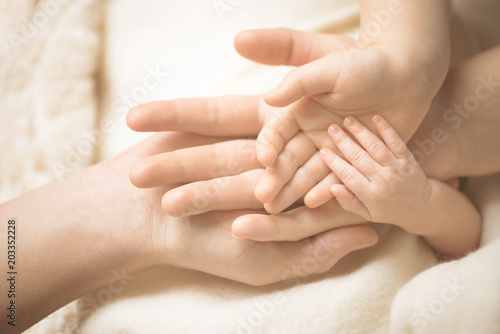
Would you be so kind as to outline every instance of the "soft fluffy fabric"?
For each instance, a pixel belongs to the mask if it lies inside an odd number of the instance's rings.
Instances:
[[[33,0],[0,0],[0,35],[2,39],[0,51],[0,99],[2,107],[0,114],[0,148],[2,155],[0,166],[0,203],[44,184],[71,171],[90,165],[95,157],[95,146],[86,139],[87,132],[91,134],[96,118],[96,85],[95,74],[100,37],[98,32],[99,12],[96,1],[90,0],[79,1],[47,0],[38,2]]]
[[[399,291],[392,305],[391,324],[391,333],[480,333],[489,334],[500,333],[500,188],[500,174],[478,178],[468,181],[467,192],[482,214],[483,222],[483,232],[481,242],[481,248],[477,251],[460,260],[441,264],[425,271],[413,279]]]
[[[148,1],[122,0],[103,2],[96,0],[78,0],[70,1],[0,0],[0,28],[3,36],[21,35],[23,26],[35,18],[42,19],[38,11],[56,10],[49,21],[19,46],[19,52],[14,54],[11,41],[2,44],[0,68],[0,100],[4,109],[0,115],[3,161],[0,165],[0,200],[6,200],[56,178],[62,173],[89,165],[97,154],[99,159],[109,158],[143,137],[128,130],[123,122],[126,111],[135,104],[157,99],[232,93],[258,93],[272,87],[289,70],[252,64],[238,57],[232,49],[232,39],[237,32],[248,28],[277,26],[355,34],[358,7],[354,0],[218,1],[231,7],[223,13],[214,9],[214,2],[153,0]],[[471,181],[466,189],[482,213],[485,223],[481,249],[458,261],[437,265],[434,254],[422,240],[394,227],[378,225],[380,240],[378,246],[348,255],[327,273],[311,278],[256,288],[197,272],[167,267],[159,267],[134,275],[124,274],[113,287],[107,286],[56,312],[29,331],[35,333],[386,333],[499,332],[499,263],[500,176],[492,176]],[[140,90],[143,77],[153,72],[158,73],[158,85],[141,96],[133,93]],[[107,5],[107,12],[100,31],[100,10]],[[462,26],[457,40],[473,33]],[[103,119],[113,125],[109,131],[101,131]],[[482,0],[482,7],[492,10],[492,0]],[[460,49],[462,55],[477,51],[469,46]],[[102,60],[99,76],[95,76],[100,53]],[[484,45],[493,42],[490,36],[479,39]],[[474,28],[479,32],[481,27],[476,16]],[[466,7],[459,5],[459,12],[467,14]],[[488,27],[494,22],[485,18]]]

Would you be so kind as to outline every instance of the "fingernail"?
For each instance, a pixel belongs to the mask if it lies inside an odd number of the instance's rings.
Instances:
[[[328,130],[331,134],[337,134],[339,132],[339,128],[338,125],[334,125],[336,124],[332,125],[331,125]]]
[[[350,126],[354,125],[354,118],[350,116],[349,116],[345,118],[344,123],[346,126]]]
[[[231,233],[233,238],[237,239],[241,239],[240,238],[236,236],[232,233]]]
[[[375,115],[374,117],[373,115],[373,121],[377,123],[380,123],[382,119],[381,118],[379,115]]]
[[[321,155],[326,157],[327,155],[328,157],[329,153],[328,149],[324,148],[323,147],[320,151],[320,153]]]

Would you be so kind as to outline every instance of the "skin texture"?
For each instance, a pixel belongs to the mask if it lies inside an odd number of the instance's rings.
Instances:
[[[428,178],[404,142],[382,116],[374,116],[373,123],[382,140],[353,117],[346,118],[343,125],[359,144],[355,143],[338,125],[331,125],[328,132],[345,159],[326,148],[321,150],[322,159],[343,183],[332,185],[331,190],[342,208],[373,222],[394,224],[411,233],[423,236],[434,249],[450,258],[462,256],[476,249],[479,245],[481,229],[481,219],[479,213],[463,194],[442,182]]]
[[[160,198],[171,186],[152,189],[135,189],[128,180],[129,169],[134,165],[131,176],[138,184],[155,185],[155,172],[152,179],[144,159],[169,152],[184,150],[167,170],[187,169],[181,159],[191,153],[186,147],[205,146],[209,151],[214,143],[224,139],[181,133],[162,133],[154,136],[109,161],[70,175],[0,206],[1,222],[14,217],[21,224],[23,251],[18,254],[19,288],[23,293],[19,296],[18,325],[13,331],[2,321],[0,331],[20,332],[63,305],[116,279],[114,272],[125,269],[128,274],[159,263],[200,270],[255,285],[261,285],[292,277],[289,268],[300,263],[318,250],[331,255],[320,259],[317,273],[326,270],[347,252],[375,243],[377,236],[371,228],[361,225],[329,230],[333,227],[363,223],[363,219],[341,209],[335,200],[315,209],[301,207],[284,214],[269,216],[262,210],[234,210],[211,212],[188,218],[175,218],[165,215],[161,208]],[[438,99],[434,99],[431,110],[408,146],[413,150],[420,149],[415,140],[427,140],[434,129],[443,129],[448,139],[437,146],[421,163],[426,174],[445,179],[453,176],[478,175],[500,171],[500,157],[497,153],[500,140],[498,129],[500,98],[499,90],[500,49],[496,48],[463,63],[452,71]],[[173,110],[172,100],[143,106],[132,111],[128,119],[130,126],[145,131],[205,131],[202,135],[209,135],[210,128],[222,136],[252,136],[262,129],[264,111],[270,110],[259,97],[230,97],[224,98],[186,100]],[[212,161],[206,165],[193,167],[182,182],[211,181],[212,175],[230,176],[220,188],[221,194],[233,178],[249,171],[248,177],[239,179],[247,187],[243,193],[252,192],[259,172],[250,164],[240,174]],[[442,117],[452,105],[461,103],[478,88],[478,76],[491,76],[494,82],[490,95],[482,101],[477,111],[461,118],[461,123],[445,121]],[[261,50],[259,56],[265,58],[269,56],[269,63],[301,63],[291,44],[293,38],[283,40],[275,46],[289,51],[272,56]],[[259,236],[260,240],[301,240],[295,243],[285,242],[258,243],[231,237],[230,231],[251,230],[253,224],[267,229],[268,234]],[[218,157],[239,162],[239,156],[227,156],[231,149],[218,151]],[[319,46],[308,51],[312,58],[331,46]],[[231,205],[220,201],[210,201],[212,210]],[[8,241],[4,228],[0,236],[2,245]],[[210,111],[211,118],[193,117],[203,115],[200,111]],[[0,289],[8,291],[7,281],[2,281]],[[190,114],[192,118],[182,117],[182,111]],[[278,35],[270,36],[267,43],[284,31],[280,29]],[[5,247],[1,252],[3,259],[7,256]],[[7,305],[5,294],[0,302]],[[311,46],[319,39],[310,39]],[[299,275],[314,274],[302,271]],[[227,196],[229,202],[236,196]],[[199,124],[209,125],[200,129]]]
[[[409,140],[423,120],[445,77],[449,64],[449,16],[448,1],[421,2],[380,0],[376,1],[360,1],[361,18],[360,37],[357,41],[345,37],[312,35],[319,41],[332,44],[331,50],[323,49],[309,53],[310,48],[304,47],[301,55],[286,53],[285,49],[279,49],[280,44],[269,46],[269,52],[282,52],[286,64],[300,66],[285,77],[278,87],[267,93],[263,98],[270,106],[282,108],[267,121],[257,140],[258,159],[268,168],[256,188],[256,196],[270,213],[279,213],[304,195],[306,206],[317,207],[332,197],[325,191],[331,184],[341,182],[323,166],[317,152],[322,147],[332,146],[325,131],[331,123],[341,124],[345,116],[354,115],[364,124],[372,129],[370,119],[376,114],[382,115],[390,121],[405,141]],[[250,59],[274,65],[277,55],[266,60],[265,51],[258,50],[265,31],[245,32],[237,38],[236,48],[243,55]],[[293,37],[297,45],[301,45],[301,37]],[[381,27],[377,34],[373,33],[374,26]],[[421,17],[426,17],[426,24],[422,24]],[[259,47],[250,44],[259,41]],[[308,58],[307,62],[295,61]]]
[[[195,216],[180,218],[168,216],[161,208],[161,197],[170,187],[140,189],[133,186],[129,179],[129,171],[137,161],[148,157],[205,145],[213,145],[225,139],[180,132],[168,132],[156,134],[112,159],[69,175],[0,205],[0,221],[4,224],[0,236],[0,244],[7,245],[7,221],[13,218],[17,221],[16,290],[17,319],[16,327],[7,326],[7,321],[0,322],[0,333],[19,333],[64,305],[92,291],[98,290],[116,280],[148,267],[161,264],[197,270],[253,285],[262,285],[326,271],[345,255],[356,249],[367,247],[377,242],[377,234],[371,227],[363,225],[345,227],[303,238],[295,242],[272,242],[266,243],[234,238],[231,234],[231,226],[234,220],[252,214],[263,214],[263,210],[238,209],[222,211],[212,211]],[[191,182],[215,175],[230,175],[232,170],[221,164],[206,164],[201,173],[184,174],[175,182]],[[324,226],[328,217],[317,211],[299,211],[275,218],[277,222],[313,220]],[[257,163],[254,147],[252,155],[242,151],[238,172],[250,172]],[[213,128],[223,133],[233,132],[236,124],[226,119],[226,124]],[[306,261],[316,260],[317,268],[313,273],[302,265]],[[5,279],[1,279],[0,290],[9,291],[10,283]],[[1,305],[8,305],[10,300],[5,292],[0,298]],[[1,247],[0,256],[7,259],[7,247]],[[194,126],[185,123],[178,128]],[[174,159],[171,163],[183,163]],[[258,124],[255,117],[253,126]]]
[[[497,125],[500,121],[498,109],[500,105],[500,48],[497,47],[467,60],[453,68],[432,103],[430,109],[423,122],[407,145],[428,178],[445,181],[458,177],[489,174],[500,170],[500,156],[496,154],[500,141]],[[188,122],[196,115],[207,115],[210,109],[211,121],[204,129],[214,127],[219,131],[226,122],[242,117],[246,121],[238,123],[247,136],[257,134],[271,108],[258,96],[232,96],[207,99],[165,101],[142,105],[130,111],[128,119],[130,127],[137,131],[172,130],[175,124],[185,124],[181,130],[191,131],[195,129]],[[303,219],[299,222],[282,215],[250,214],[237,218],[232,225],[233,234],[239,237],[263,241],[280,240],[296,240],[346,224],[361,223],[366,220],[341,209],[336,200],[329,200],[324,204],[311,210],[302,206],[293,211]],[[176,210],[177,205],[186,209],[173,212],[178,215],[195,213],[222,209],[236,200],[244,207],[253,207],[255,200],[250,194],[259,180],[258,173],[250,178],[245,178],[236,192],[232,181],[237,175],[228,178],[223,182],[206,174],[205,183],[177,187],[167,192],[165,196],[180,199],[170,206],[168,200],[164,200],[164,206],[167,210]],[[183,152],[177,161],[185,160],[194,162],[186,165],[165,162],[158,173],[146,173],[149,164],[155,161],[155,156],[138,162],[132,169],[132,180],[136,185],[147,184],[161,187],[163,175],[178,173],[186,166],[190,166],[190,174],[205,173],[205,165],[195,164],[198,152],[188,150]],[[460,124],[445,117],[454,109],[454,105],[462,104],[467,97],[474,96],[476,89],[481,86],[478,77],[491,78],[493,82],[489,96],[480,102],[478,109],[466,118],[459,118]],[[294,47],[303,35],[280,29],[270,31],[263,43],[281,49],[287,49],[290,61],[296,61],[298,53]],[[219,164],[234,165],[241,159],[238,151],[227,147],[218,157]],[[196,207],[195,198],[207,184],[217,186],[218,191],[205,197],[208,204]],[[327,219],[319,224],[309,218],[312,212],[322,215],[342,215],[343,219]],[[323,50],[325,43],[308,45],[312,55]],[[232,135],[235,128],[229,128],[220,135]],[[211,199],[213,197],[226,198],[228,202]],[[325,191],[332,197],[329,186],[325,186]],[[422,149],[424,142],[429,150],[424,153]],[[176,123],[162,119],[179,119]],[[268,61],[273,62],[273,57],[280,53],[274,53]],[[311,42],[315,39],[304,39],[303,43]],[[283,59],[274,59],[274,63],[281,63]],[[458,186],[456,179],[449,183]],[[436,129],[441,135],[435,138]],[[205,150],[211,150],[211,146],[206,146]],[[269,55],[258,54],[261,58]],[[319,34],[320,38],[329,38]],[[243,103],[236,103],[239,98]],[[247,199],[242,201],[239,196]],[[253,117],[254,121],[247,121]]]

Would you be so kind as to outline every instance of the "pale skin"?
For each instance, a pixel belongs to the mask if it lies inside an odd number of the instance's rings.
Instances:
[[[433,130],[443,129],[445,140],[435,144],[435,150],[420,163],[427,177],[443,181],[458,177],[487,174],[500,171],[500,155],[496,154],[500,143],[500,133],[497,128],[500,123],[500,46],[468,59],[451,69],[444,84],[433,101],[429,112],[408,145],[411,151],[418,150],[417,142],[431,139]],[[191,131],[201,127],[191,124],[190,119],[210,114],[211,120],[218,119],[212,126],[216,127],[239,118],[242,124],[248,123],[248,118],[254,115],[262,125],[265,121],[265,117],[272,109],[258,97],[247,96],[238,98],[242,103],[236,103],[236,97],[220,97],[207,100],[183,100],[158,102],[138,106],[129,113],[129,124],[135,131],[165,131],[181,125],[180,130]],[[336,199],[311,210],[301,207],[293,211],[303,218],[300,222],[282,215],[250,214],[237,218],[232,225],[232,231],[235,236],[259,241],[298,240],[307,235],[314,235],[322,231],[340,226],[344,221],[354,225],[367,220],[341,209]],[[166,211],[175,216],[198,214],[212,210],[224,210],[235,205],[252,208],[257,205],[253,192],[262,174],[236,174],[221,182],[220,178],[207,176],[202,182],[181,186],[171,190],[164,195],[163,206]],[[320,53],[325,49],[324,35],[313,36],[309,39],[302,33],[281,29],[271,30],[262,43],[258,57],[276,65],[283,62],[282,54],[294,55],[290,58],[292,62],[307,57],[298,46],[310,41],[317,42],[308,45],[312,54]],[[184,166],[178,162],[184,160],[196,162],[200,148],[175,153],[177,159],[169,160],[153,156],[138,162],[132,169],[132,180],[135,185],[143,187],[152,187],[176,183],[167,175],[176,175],[183,172]],[[479,109],[468,116],[459,127],[454,127],[455,123],[448,122],[444,116],[458,104],[462,104],[465,98],[474,94],[478,86],[478,77],[493,76],[493,92],[479,105]],[[238,161],[236,154],[239,150],[228,143],[223,149],[217,149],[219,161],[204,160],[218,165],[222,161]],[[212,197],[208,196],[203,206],[196,206],[195,199],[204,187],[218,186],[219,191]],[[190,164],[189,175],[205,169],[207,165]],[[311,218],[311,211],[327,218],[319,223]],[[329,215],[335,213],[344,217],[327,219]],[[209,152],[215,149],[211,146],[206,146],[202,149]],[[243,134],[250,136],[255,133],[253,129]],[[230,137],[235,132],[226,132]],[[261,36],[258,31],[254,36]],[[327,191],[332,196],[328,186]],[[266,52],[275,48],[273,52]]]
[[[306,206],[317,207],[330,199],[329,186],[340,181],[321,162],[318,151],[322,146],[334,149],[325,131],[331,123],[340,124],[347,115],[354,115],[364,124],[373,129],[370,120],[375,114],[383,115],[408,142],[421,123],[444,80],[449,66],[450,43],[449,30],[449,0],[426,1],[361,0],[360,5],[361,16],[360,37],[357,41],[341,36],[315,36],[335,46],[331,50],[310,54],[310,61],[288,74],[278,86],[263,97],[270,106],[282,108],[274,111],[268,119],[257,140],[258,159],[267,169],[256,189],[256,196],[270,213],[279,213],[304,195]],[[242,55],[269,64],[260,54],[255,57],[246,45],[240,45],[242,39],[258,40],[259,35],[265,32],[243,33],[236,42],[237,49]],[[386,20],[377,19],[381,12]],[[373,29],[376,25],[380,28],[376,34]],[[288,62],[295,56],[289,53]]]
[[[0,303],[4,311],[0,327],[1,333],[20,333],[64,305],[92,291],[98,291],[124,274],[133,277],[135,272],[156,265],[168,265],[201,271],[253,285],[262,285],[327,271],[341,258],[354,250],[367,247],[377,242],[377,233],[370,227],[365,225],[350,226],[328,231],[309,238],[307,234],[296,242],[277,242],[263,243],[231,237],[231,225],[234,220],[249,214],[263,214],[262,204],[249,211],[242,202],[237,209],[206,213],[187,218],[176,218],[166,215],[161,208],[161,196],[171,188],[139,189],[130,184],[129,169],[139,160],[162,153],[181,151],[189,147],[212,147],[226,138],[175,132],[156,134],[112,159],[69,175],[0,205],[0,244],[7,245],[7,224],[10,219],[15,218],[17,247],[16,260],[16,327],[8,325],[6,317],[10,284],[5,278],[0,281]],[[239,161],[238,168],[228,169],[223,165],[207,164],[201,172],[195,166],[172,183],[191,182],[217,175],[226,176],[248,172],[260,167],[252,140],[251,151],[234,151],[233,158]],[[261,124],[255,113],[248,116],[243,127],[237,118],[227,118],[212,128],[217,135],[257,132]],[[354,224],[352,215],[330,211],[326,217],[322,212],[306,209],[291,212],[275,219],[286,221],[291,220],[307,224],[306,219],[325,225],[332,215],[342,219],[345,215]],[[304,259],[317,259],[317,269],[313,272],[303,266]],[[185,120],[179,127],[196,127],[199,120]],[[191,103],[202,105],[212,100],[206,99],[192,99]],[[0,253],[1,259],[7,259],[7,247],[2,247]],[[228,106],[242,100],[236,97],[225,101]],[[229,140],[227,144],[229,154],[232,147],[241,148]],[[181,103],[181,109],[190,105]],[[360,223],[364,219],[354,218]],[[258,177],[259,170],[253,172]]]
[[[207,213],[212,210],[221,210],[230,204],[219,201],[208,201],[204,214],[192,218],[176,219],[162,214],[160,198],[170,188],[136,189],[128,181],[128,170],[133,164],[136,171],[145,170],[155,161],[154,156],[174,151],[179,159],[170,161],[162,171],[182,171],[187,168],[182,159],[195,158],[193,152],[185,149],[202,145],[207,152],[214,151],[212,144],[225,139],[178,133],[166,133],[156,135],[111,160],[73,174],[0,206],[0,220],[6,222],[11,218],[17,218],[22,248],[18,270],[25,273],[18,280],[23,306],[18,309],[19,323],[15,329],[6,326],[6,322],[0,323],[0,331],[18,333],[58,308],[90,291],[98,289],[115,279],[113,272],[124,268],[130,273],[156,263],[169,264],[204,271],[250,284],[259,285],[280,281],[290,267],[299,263],[317,248],[333,249],[332,255],[320,263],[317,272],[327,270],[340,258],[354,249],[365,247],[376,242],[376,232],[362,224],[365,220],[342,209],[335,200],[315,209],[301,207],[284,214],[270,216],[261,210],[231,210]],[[496,48],[469,60],[452,70],[439,98],[434,100],[431,112],[415,135],[423,140],[435,127],[444,128],[449,139],[436,147],[436,151],[424,161],[424,171],[435,178],[446,179],[457,176],[478,175],[500,171],[500,155],[496,154],[500,145],[499,123],[500,89],[496,89],[485,103],[457,129],[453,129],[440,117],[450,107],[475,91],[477,76],[492,74],[498,83],[500,79],[500,49]],[[208,136],[210,129],[223,136],[255,136],[263,126],[262,114],[269,110],[258,97],[233,96],[224,98],[195,99],[158,102],[141,106],[132,111],[128,119],[131,127],[145,131],[203,131]],[[221,160],[191,166],[182,182],[206,181],[205,185],[214,183],[213,175],[230,176],[220,189],[223,194],[241,174],[253,170],[255,159],[248,159],[248,153],[241,155],[229,141],[223,150],[215,150]],[[238,181],[244,183],[238,194],[243,200],[227,195],[227,200],[238,200],[243,208],[256,202],[252,197],[259,177],[258,172]],[[134,175],[135,182],[153,185],[160,171]],[[231,237],[231,226],[234,234],[262,241],[281,240],[302,240],[296,243],[281,242],[255,243]],[[182,187],[171,190],[189,199],[193,192],[202,192],[201,188],[184,191]],[[223,162],[243,161],[241,173],[234,169],[228,169]],[[309,272],[293,272],[284,278],[313,274]],[[2,245],[6,243],[6,228],[0,235]],[[286,39],[279,48],[292,50]],[[7,282],[2,280],[0,288],[7,292]],[[200,249],[191,245],[206,244],[211,247]],[[0,255],[6,259],[6,248],[2,248]],[[267,40],[280,39],[280,32]],[[6,305],[6,295],[2,295],[1,304]],[[215,117],[204,118],[210,110]],[[332,230],[342,225],[357,225]],[[168,180],[172,185],[178,181]]]
[[[460,257],[478,248],[481,231],[481,219],[479,213],[463,194],[443,182],[428,178],[402,139],[382,116],[373,116],[372,122],[382,140],[358,121],[355,117],[349,116],[344,120],[344,127],[357,141],[359,145],[337,125],[330,126],[328,130],[329,135],[345,159],[341,157],[329,149],[325,148],[321,150],[320,154],[323,161],[343,183],[331,185],[330,190],[343,209],[358,215],[371,222],[386,223],[399,226],[408,232],[422,236],[436,251],[449,257]]]

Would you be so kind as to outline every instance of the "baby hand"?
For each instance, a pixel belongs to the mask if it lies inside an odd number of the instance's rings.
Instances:
[[[394,224],[406,229],[412,229],[404,224],[409,221],[415,221],[414,215],[426,206],[432,192],[430,182],[403,141],[385,119],[380,116],[374,116],[372,122],[383,140],[380,139],[353,117],[346,118],[344,125],[362,147],[357,144],[337,125],[333,125],[327,130],[330,136],[344,156],[345,160],[327,148],[321,150],[321,158],[338,177],[344,183],[331,186],[331,191],[341,206],[346,210],[361,216],[369,221]]]
[[[408,141],[424,118],[435,92],[419,82],[419,78],[408,60],[398,56],[381,46],[374,46],[363,48],[357,47],[354,41],[343,51],[338,51],[300,67],[288,74],[279,86],[265,96],[265,101],[271,106],[282,107],[292,104],[267,121],[257,140],[258,160],[268,168],[256,190],[256,197],[276,212],[285,208],[310,190],[327,175],[322,171],[315,173],[296,173],[303,165],[312,171],[321,170],[317,161],[309,161],[315,157],[313,149],[327,146],[325,140],[327,127],[333,123],[340,124],[347,115],[354,115],[369,128],[373,129],[370,119],[376,114],[382,115],[389,120],[400,133],[405,133],[403,140]],[[338,181],[332,175],[309,193],[309,202],[306,197],[306,205],[315,207],[327,200],[324,195],[318,195],[321,189]],[[295,162],[288,167],[279,166],[279,161],[290,160]],[[297,152],[297,146],[305,147],[304,151]]]

